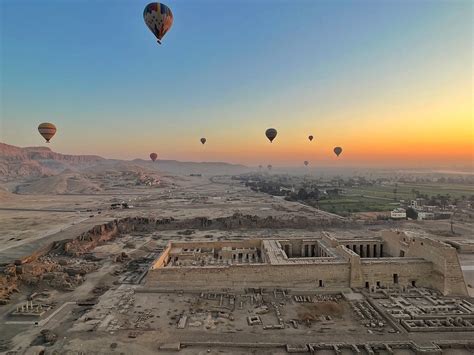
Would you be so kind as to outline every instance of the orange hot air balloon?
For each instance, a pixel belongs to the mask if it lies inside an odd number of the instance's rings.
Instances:
[[[334,151],[334,152],[338,157],[342,152],[342,148],[340,147],[335,147],[333,151]]]
[[[203,145],[206,143],[207,139],[205,138],[201,138],[200,141]]]
[[[41,135],[46,141],[46,143],[49,143],[51,138],[54,136],[57,130],[55,125],[51,123],[42,123],[38,126],[38,130]]]
[[[312,136],[314,135],[309,135],[308,137],[309,141],[312,141],[314,137]]]
[[[270,128],[266,130],[265,134],[267,138],[268,138],[270,142],[274,142],[273,141],[277,135],[277,130],[273,128]]]
[[[151,153],[150,155],[150,159],[154,162],[155,162],[158,156],[157,157],[157,153]]]

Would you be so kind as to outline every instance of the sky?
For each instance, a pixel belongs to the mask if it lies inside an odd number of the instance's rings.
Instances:
[[[391,1],[239,0],[166,0],[174,15],[174,24],[159,46],[144,23],[142,13],[147,0],[0,0],[0,142],[19,146],[40,146],[46,144],[36,130],[40,122],[53,122],[59,130],[49,147],[58,152],[74,154],[92,154],[121,159],[145,158],[154,150],[160,158],[193,161],[224,161],[250,165],[299,166],[306,159],[314,166],[474,166],[473,73],[473,6],[471,1]],[[263,133],[269,127],[277,128],[279,134],[271,145]],[[340,145],[344,152],[338,159],[331,150]],[[199,144],[200,137],[207,137],[206,145]],[[311,143],[307,138],[311,133],[315,138]]]

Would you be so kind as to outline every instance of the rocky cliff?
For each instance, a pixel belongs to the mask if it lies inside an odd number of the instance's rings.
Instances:
[[[30,147],[22,148],[2,143],[0,143],[0,179],[4,181],[12,180],[20,178],[25,178],[38,177],[46,175],[53,175],[68,169],[82,168],[96,164],[105,159],[101,157],[89,155],[70,155],[57,153],[46,147]]]

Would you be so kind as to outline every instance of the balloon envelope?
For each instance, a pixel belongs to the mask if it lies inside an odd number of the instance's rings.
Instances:
[[[156,153],[151,153],[150,155],[150,159],[154,162],[156,161],[157,157],[158,157]]]
[[[270,170],[272,169],[272,165],[269,164],[267,167],[269,171]]]
[[[334,152],[338,157],[342,152],[342,148],[340,147],[336,147],[334,148]]]
[[[207,138],[201,138],[200,141],[202,144],[205,144],[207,140],[205,139]]]
[[[144,19],[145,23],[150,30],[155,36],[161,45],[161,40],[167,32],[171,27],[173,23],[173,15],[169,7],[165,5],[158,2],[154,2],[148,4],[145,8],[143,14]]]
[[[309,141],[312,141],[314,137],[312,136],[314,135],[309,135],[308,137]]]
[[[57,130],[54,124],[50,123],[42,123],[38,126],[38,130],[41,135],[42,135],[44,139],[45,137],[46,143],[49,143],[50,139],[54,136]]]
[[[307,166],[308,166],[309,162],[308,161],[304,161],[304,165]]]
[[[277,130],[273,128],[270,128],[266,130],[265,134],[266,136],[269,140],[271,143],[274,140],[277,135]]]

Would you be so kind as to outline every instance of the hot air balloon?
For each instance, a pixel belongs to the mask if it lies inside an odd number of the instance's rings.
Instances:
[[[309,162],[308,161],[304,161],[304,165],[307,166],[308,166]]]
[[[46,143],[49,143],[51,138],[54,136],[57,130],[54,124],[50,123],[42,123],[38,126],[38,130],[41,135],[42,135],[44,139],[45,137]]]
[[[272,166],[270,163],[268,166],[267,164],[267,168],[270,172],[272,170]]]
[[[266,136],[269,140],[271,143],[274,140],[277,135],[277,130],[273,128],[270,128],[266,130],[265,134]]]
[[[258,169],[262,169],[263,166],[261,165],[257,166],[260,168]]]
[[[201,138],[200,141],[203,145],[205,144],[207,140],[205,139],[207,138]]]
[[[158,2],[154,2],[148,4],[145,8],[143,14],[144,19],[145,23],[150,30],[155,36],[157,39],[157,41],[160,45],[162,39],[167,32],[171,27],[173,23],[173,15],[169,7],[165,5]]]
[[[312,141],[314,137],[312,136],[314,135],[309,135],[308,137],[309,141]]]
[[[340,147],[336,147],[334,148],[334,152],[338,157],[342,152],[342,148]]]
[[[154,162],[156,161],[157,157],[158,157],[156,153],[151,153],[150,155],[150,159]]]

